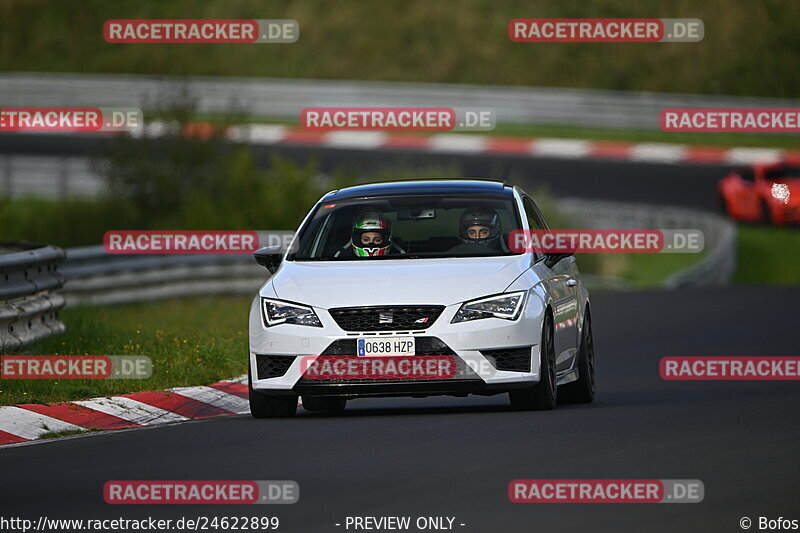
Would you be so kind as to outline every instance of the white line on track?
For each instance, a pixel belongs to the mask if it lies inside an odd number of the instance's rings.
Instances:
[[[734,164],[749,164],[757,162],[774,162],[779,160],[783,156],[783,151],[778,149],[740,147],[742,148],[731,148],[727,153],[727,162]]]
[[[640,143],[632,146],[630,156],[631,160],[671,163],[681,162],[686,157],[686,146],[677,144],[649,143]]]
[[[387,135],[382,132],[336,131],[326,134],[324,144],[327,146],[343,148],[352,148],[373,149],[379,147],[385,143],[387,139]]]
[[[253,125],[234,126],[230,128],[227,133],[227,137],[232,140],[242,142],[247,141],[258,144],[273,144],[282,141],[288,133],[288,127],[277,125],[257,124]]]
[[[428,147],[430,151],[449,152],[482,152],[486,150],[488,145],[488,137],[477,135],[451,134],[436,134],[430,138]]]
[[[579,158],[586,157],[590,151],[592,143],[588,141],[580,140],[549,138],[541,138],[533,141],[532,151],[535,155]]]

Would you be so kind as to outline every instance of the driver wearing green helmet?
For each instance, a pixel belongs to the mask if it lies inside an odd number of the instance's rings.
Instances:
[[[375,210],[368,210],[360,213],[354,220],[350,241],[340,250],[336,253],[335,257],[347,256],[366,257],[384,256],[393,253],[404,253],[400,247],[393,243],[390,221],[381,213]]]

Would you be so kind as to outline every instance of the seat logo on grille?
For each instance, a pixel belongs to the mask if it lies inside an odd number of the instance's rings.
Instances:
[[[379,323],[382,324],[389,324],[393,323],[393,313],[389,312],[380,312],[379,315]]]

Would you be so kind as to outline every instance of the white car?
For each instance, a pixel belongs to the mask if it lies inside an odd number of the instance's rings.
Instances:
[[[491,180],[422,180],[379,183],[351,187],[327,193],[308,213],[286,251],[274,246],[256,251],[255,259],[273,273],[252,303],[249,318],[249,401],[253,417],[294,416],[301,395],[303,408],[310,411],[341,411],[349,399],[367,397],[508,394],[514,409],[552,409],[558,401],[591,402],[595,396],[594,359],[589,297],[571,254],[544,255],[535,251],[511,249],[509,239],[512,231],[549,228],[534,201],[522,189]]]

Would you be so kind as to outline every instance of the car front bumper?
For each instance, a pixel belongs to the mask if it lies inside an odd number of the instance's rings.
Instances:
[[[461,372],[450,379],[391,379],[336,381],[318,381],[302,377],[309,361],[323,354],[330,353],[329,348],[337,341],[352,341],[361,335],[342,330],[326,309],[314,308],[324,327],[313,327],[288,324],[266,327],[262,317],[260,297],[256,297],[251,306],[249,321],[250,368],[253,389],[268,394],[292,394],[356,396],[405,396],[491,394],[533,385],[539,381],[539,352],[543,307],[537,297],[529,298],[520,317],[514,321],[492,318],[454,324],[450,322],[460,307],[461,303],[447,306],[431,326],[423,330],[403,332],[402,336],[412,336],[418,339],[434,339],[446,345],[448,355],[453,357],[466,372]],[[529,371],[498,370],[491,354],[508,349],[526,350],[530,355]],[[281,376],[263,378],[259,377],[257,355],[294,358]],[[379,332],[383,336],[402,335],[396,332]]]

